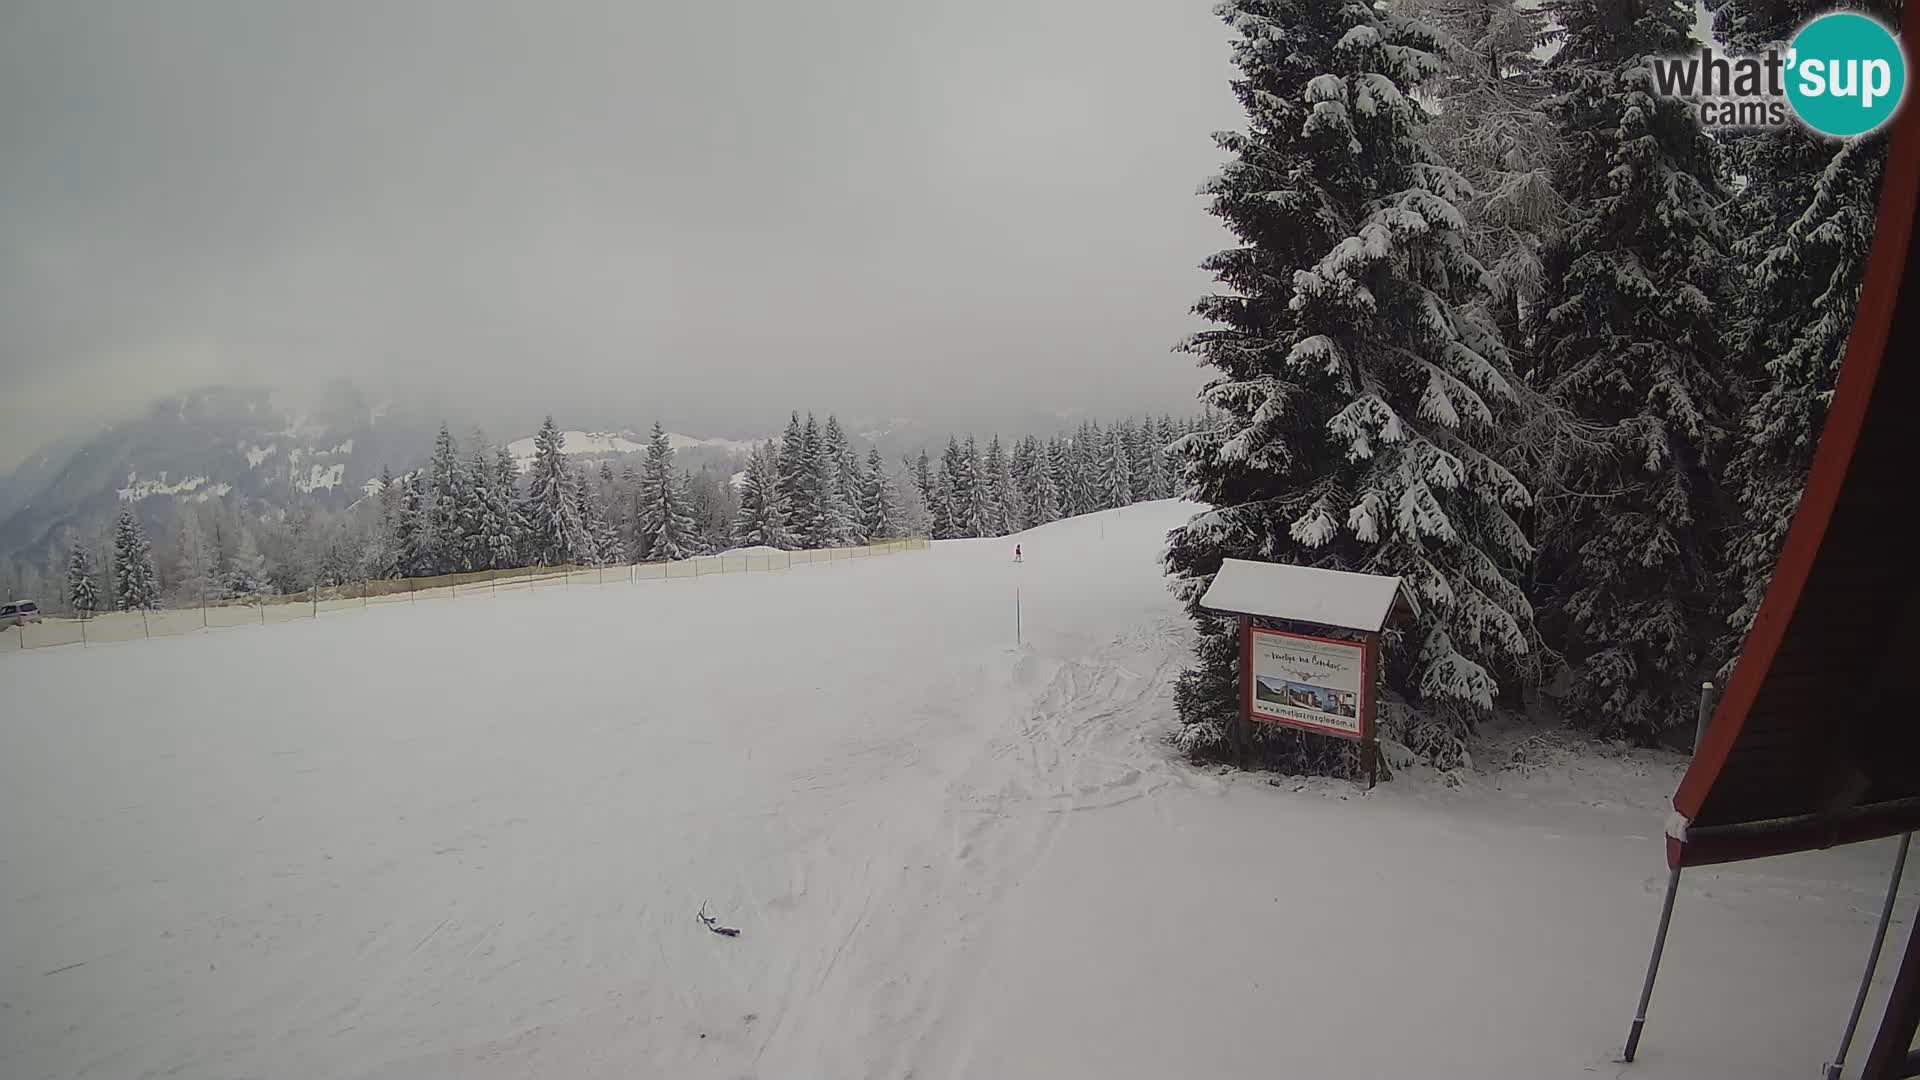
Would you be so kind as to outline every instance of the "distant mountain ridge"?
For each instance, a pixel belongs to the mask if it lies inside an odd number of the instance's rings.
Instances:
[[[357,499],[385,464],[411,463],[423,457],[434,429],[421,421],[407,421],[352,386],[340,382],[298,411],[277,406],[271,390],[242,387],[209,387],[161,400],[141,415],[89,436],[71,436],[40,451],[0,482],[0,553],[26,561],[41,561],[63,544],[67,530],[100,530],[124,503],[140,506],[142,518],[165,518],[172,503],[235,496],[264,508],[285,507],[303,497],[334,505]]]
[[[210,387],[163,399],[136,417],[90,435],[70,435],[42,449],[0,480],[0,556],[43,567],[58,558],[70,531],[98,535],[123,505],[134,505],[151,529],[169,527],[177,505],[232,496],[250,513],[268,514],[308,500],[337,508],[377,491],[383,467],[399,475],[423,465],[443,418],[417,410],[400,411],[343,381],[299,405],[282,405],[270,389],[246,387]],[[731,473],[754,442],[668,433],[682,467],[717,466]],[[588,460],[644,452],[646,436],[625,428],[618,431],[564,431],[564,452]],[[524,472],[533,458],[533,437],[529,435],[506,444]],[[456,437],[464,443],[468,431],[450,421]]]

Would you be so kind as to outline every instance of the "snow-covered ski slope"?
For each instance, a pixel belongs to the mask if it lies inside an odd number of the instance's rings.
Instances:
[[[395,1077],[1612,1077],[1660,903],[1662,822],[1679,759],[1507,740],[1456,786],[1411,770],[1369,795],[1344,784],[1226,776],[1176,763],[1162,743],[1188,631],[1154,563],[1162,535],[1188,511],[1164,502],[1057,523],[1012,539],[940,543],[923,556],[637,586],[521,593],[269,628],[33,655],[0,670],[0,1077]],[[1837,1036],[1874,919],[1887,851],[1877,846],[1688,875],[1636,1078],[1811,1077]],[[711,934],[695,917],[703,907],[740,937]]]

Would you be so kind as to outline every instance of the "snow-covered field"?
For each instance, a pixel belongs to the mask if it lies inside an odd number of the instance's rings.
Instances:
[[[1480,771],[1451,783],[1409,771],[1370,794],[1341,783],[1227,776],[1177,763],[1162,742],[1187,631],[1153,558],[1181,506],[1148,504],[1040,528],[1016,540],[939,543],[928,553],[794,570],[410,605],[345,618],[16,657],[0,669],[0,1077],[1168,1077],[1811,1077],[1832,1048],[1870,935],[1889,850],[1879,845],[1688,875],[1639,1065],[1612,1065],[1631,1012],[1665,880],[1660,829],[1679,759],[1511,738],[1482,748]],[[712,935],[695,918],[702,905],[740,937]]]

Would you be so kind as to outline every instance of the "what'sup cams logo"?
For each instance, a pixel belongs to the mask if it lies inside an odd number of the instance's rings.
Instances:
[[[1662,96],[1694,102],[1703,126],[1714,129],[1779,128],[1796,119],[1814,132],[1843,139],[1874,131],[1894,116],[1905,94],[1907,67],[1900,41],[1884,24],[1868,16],[1847,11],[1818,16],[1799,30],[1783,54],[1776,48],[1757,55],[1730,57],[1704,47],[1695,55],[1649,58],[1656,91]]]

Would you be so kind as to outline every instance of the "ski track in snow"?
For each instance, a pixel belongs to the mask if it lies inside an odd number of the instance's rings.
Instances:
[[[1664,884],[1659,825],[1681,763],[1670,755],[1601,752],[1530,733],[1477,751],[1513,764],[1446,779],[1411,769],[1371,794],[1343,782],[1229,775],[1179,762],[1164,743],[1190,630],[1154,567],[1155,546],[1189,509],[1169,502],[1059,523],[1020,536],[1028,561],[1010,564],[1013,539],[936,543],[933,552],[765,574],[466,598],[294,624],[33,655],[0,664],[0,1074],[21,1077],[226,1076],[482,1077],[1611,1076]],[[1689,875],[1639,1066],[1642,1078],[1812,1076],[1843,1016],[1877,907],[1885,852],[1872,846]],[[712,935],[695,917],[702,907],[741,937]],[[1016,588],[1025,642],[1013,642]]]

